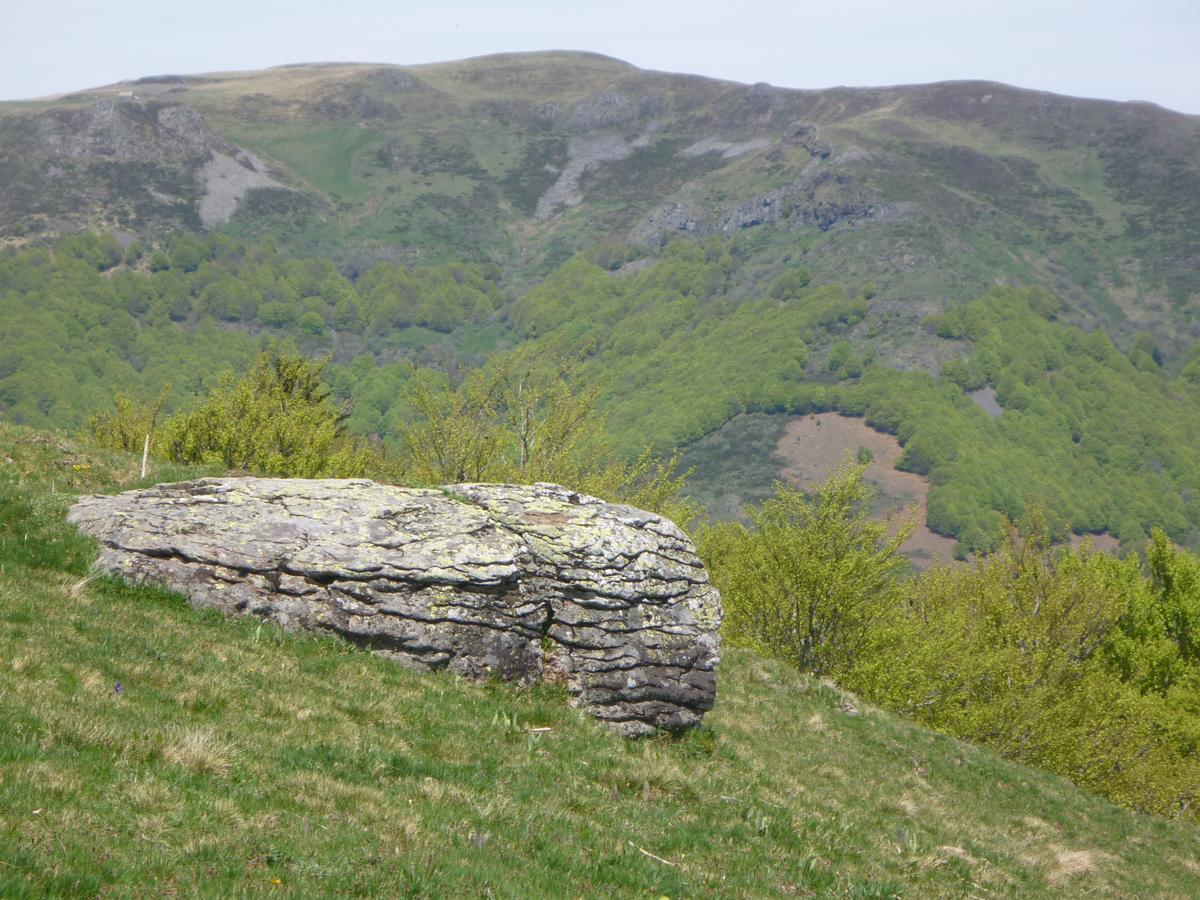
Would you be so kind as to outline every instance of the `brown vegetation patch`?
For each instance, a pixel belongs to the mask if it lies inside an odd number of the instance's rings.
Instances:
[[[1073,549],[1077,549],[1086,541],[1090,541],[1094,550],[1115,556],[1121,547],[1118,538],[1106,532],[1096,534],[1086,534],[1082,535],[1070,534],[1069,543]]]
[[[862,447],[871,452],[872,459],[864,475],[880,489],[880,516],[899,524],[915,506],[916,528],[902,548],[902,553],[923,569],[938,559],[948,561],[952,559],[955,540],[935,533],[927,525],[928,480],[920,475],[895,469],[903,449],[895,437],[872,429],[864,420],[833,413],[821,413],[797,417],[788,424],[775,449],[775,454],[781,462],[780,478],[799,488],[810,491],[827,479],[838,466],[855,457]]]
[[[1057,847],[1053,851],[1053,857],[1046,877],[1049,884],[1053,886],[1059,886],[1074,876],[1091,871],[1104,855],[1092,851],[1082,850],[1073,850]]]

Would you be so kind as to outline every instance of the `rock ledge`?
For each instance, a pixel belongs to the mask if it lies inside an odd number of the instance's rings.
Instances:
[[[98,567],[133,581],[151,581],[182,592],[196,605],[268,618],[286,627],[334,632],[374,652],[416,668],[522,681],[561,678],[579,703],[627,736],[695,726],[715,699],[720,599],[687,537],[666,518],[543,484],[531,486],[468,484],[432,489],[401,488],[360,480],[221,478],[162,485],[117,495],[81,497],[68,519],[102,541]]]

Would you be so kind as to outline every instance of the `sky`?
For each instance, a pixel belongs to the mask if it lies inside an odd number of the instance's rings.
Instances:
[[[690,0],[537,0],[412,2],[408,0],[240,0],[201,0],[189,3],[137,0],[0,0],[0,99],[22,99],[62,93],[148,75],[253,69],[296,62],[347,61],[417,64],[499,52],[556,49],[587,50],[611,55],[645,68],[801,88],[916,83],[955,79],[984,79],[1079,96],[1150,101],[1183,112],[1200,115],[1200,0],[901,0],[778,0]]]

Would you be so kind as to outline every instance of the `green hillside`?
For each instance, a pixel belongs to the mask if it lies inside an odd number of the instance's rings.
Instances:
[[[1043,283],[1061,293],[1077,319],[1132,331],[1155,328],[1166,341],[1195,338],[1195,269],[1200,121],[1149,105],[1083,100],[976,82],[866,89],[792,90],[639,70],[617,60],[579,52],[497,56],[417,67],[353,65],[291,66],[253,72],[148,78],[38,103],[0,104],[0,230],[22,240],[84,227],[108,227],[145,235],[184,226],[273,234],[295,249],[336,258],[350,268],[378,258],[496,261],[515,279],[537,279],[576,251],[636,244],[654,250],[672,237],[739,233],[753,243],[753,262],[736,280],[735,296],[761,291],[789,260],[805,262],[821,280],[878,286],[878,314],[901,312],[895,359],[922,363],[912,325],[929,311],[1005,280]]]
[[[223,369],[242,370],[265,338],[291,337],[308,354],[333,353],[332,383],[357,433],[394,443],[412,367],[437,368],[453,378],[526,340],[584,357],[622,450],[688,448],[744,412],[848,411],[900,436],[907,466],[931,477],[929,524],[967,550],[993,544],[1000,515],[1015,516],[1030,496],[1043,497],[1059,528],[1114,534],[1130,550],[1156,525],[1190,548],[1200,541],[1196,444],[1200,120],[1145,104],[1082,100],[980,82],[803,91],[652,72],[591,53],[511,54],[417,67],[345,64],[288,66],[254,72],[151,77],[43,101],[0,104],[0,415],[31,425],[76,428],[120,387],[150,397],[169,384],[172,409],[210,388]],[[739,444],[739,460],[766,483],[780,470],[769,443]],[[983,390],[1004,412],[991,420],[967,399]]]
[[[523,690],[415,674],[337,642],[193,610],[173,595],[88,576],[93,547],[62,522],[73,493],[134,485],[135,459],[94,453],[54,434],[0,425],[0,892],[5,896],[170,893],[232,896],[332,894],[662,896],[1188,896],[1200,871],[1195,827],[1122,811],[1054,778],[903,722],[818,681],[739,650],[726,654],[717,706],[701,730],[678,740],[625,742],[567,706],[554,688]],[[158,470],[157,478],[185,477],[185,470]]]
[[[1195,825],[1119,810],[1063,781],[920,728],[787,666],[731,647],[721,667],[719,703],[702,728],[679,739],[624,742],[566,706],[564,693],[415,675],[336,642],[193,611],[179,597],[92,575],[95,547],[63,523],[71,496],[134,486],[137,459],[91,447],[88,432],[130,449],[154,430],[151,482],[197,474],[160,456],[256,469],[218,453],[217,437],[272,443],[232,401],[189,417],[216,388],[253,405],[258,424],[295,397],[262,386],[280,349],[300,373],[313,408],[274,438],[338,448],[339,465],[315,469],[442,484],[411,444],[442,415],[450,443],[515,450],[514,407],[564,427],[549,473],[676,503],[664,457],[698,465],[686,490],[715,517],[737,520],[782,477],[813,487],[807,456],[874,458],[862,434],[890,452],[886,473],[917,484],[926,553],[977,559],[917,576],[898,558],[867,599],[869,648],[822,670],[905,715],[1063,773],[1134,808],[1194,817],[1197,597],[1200,500],[1200,120],[1146,104],[1083,100],[981,82],[801,91],[647,71],[601,55],[552,51],[425,65],[297,65],[252,72],[154,76],[41,101],[0,104],[0,895],[212,895],[765,896],[1191,896],[1200,877]],[[754,562],[758,532],[731,523],[696,532],[732,610],[758,600],[796,607],[791,581],[816,563]],[[795,662],[788,645],[731,625],[726,636]],[[1054,549],[1087,535],[1126,558]],[[880,518],[905,506],[907,494],[861,501]],[[260,382],[232,382],[258,359]],[[1028,510],[1037,540],[1012,528]]]
[[[736,241],[674,242],[640,266],[617,273],[577,256],[516,297],[496,266],[457,262],[417,266],[380,262],[351,281],[326,260],[294,258],[266,242],[175,236],[158,250],[136,246],[125,252],[112,237],[84,234],[43,249],[11,250],[0,258],[0,415],[38,427],[78,428],[120,391],[147,400],[167,387],[167,410],[179,410],[213,387],[225,371],[242,371],[266,340],[292,340],[306,353],[334,355],[327,377],[334,394],[347,405],[349,429],[404,457],[397,438],[412,410],[406,396],[414,373],[425,368],[458,376],[517,344],[579,358],[578,375],[596,388],[618,452],[631,457],[647,446],[661,454],[696,443],[742,412],[789,414],[839,410],[897,436],[905,448],[900,465],[930,478],[928,522],[939,533],[959,539],[959,551],[991,548],[1032,498],[1044,505],[1057,533],[1108,533],[1135,551],[1155,526],[1193,550],[1200,540],[1200,362],[1195,354],[1167,363],[1157,342],[1142,334],[1124,353],[1101,331],[1086,332],[1070,324],[1067,303],[1044,289],[998,288],[922,321],[920,334],[946,360],[936,372],[894,370],[878,350],[890,331],[868,323],[875,299],[792,268],[754,298],[732,299],[738,275],[753,265]],[[771,440],[763,436],[709,461],[698,473],[693,492],[703,498],[747,467],[760,472],[758,490],[780,475]],[[992,393],[990,413],[979,405],[979,391]]]

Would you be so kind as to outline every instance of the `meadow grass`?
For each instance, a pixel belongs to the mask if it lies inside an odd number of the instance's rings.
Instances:
[[[328,637],[286,633],[272,625],[195,610],[171,592],[131,586],[90,572],[94,546],[62,521],[73,493],[132,484],[133,461],[25,430],[0,425],[0,896],[702,896],[1188,896],[1200,876],[1196,828],[1123,811],[1058,780],[872,709],[830,685],[742,651],[729,650],[722,664],[718,704],[701,729],[678,739],[625,741],[572,708],[558,687],[517,688],[414,673]]]

